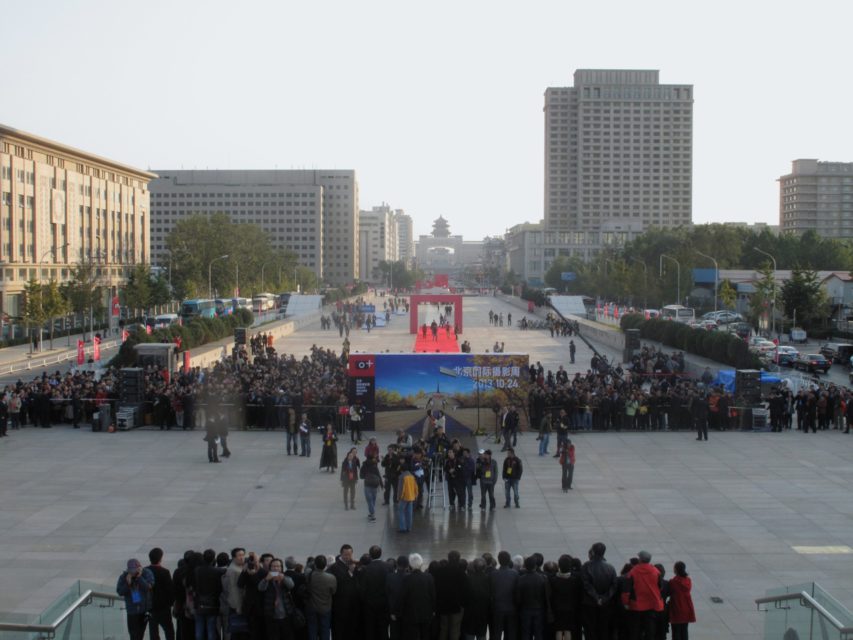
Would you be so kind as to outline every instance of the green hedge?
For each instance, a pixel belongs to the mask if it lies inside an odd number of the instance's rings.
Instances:
[[[177,337],[181,337],[181,346],[179,351],[190,350],[194,348],[232,336],[235,328],[252,326],[254,319],[252,311],[245,309],[239,309],[233,314],[211,319],[205,318],[197,318],[185,325],[175,325],[154,330],[149,336],[141,327],[131,333],[116,355],[110,362],[110,366],[124,367],[133,365],[136,358],[134,346],[141,343],[154,343],[175,342]]]
[[[659,342],[667,346],[716,361],[740,369],[750,368],[761,369],[762,365],[757,356],[750,351],[746,342],[734,334],[691,327],[685,324],[668,320],[654,319],[646,320],[642,314],[627,314],[621,318],[620,325],[623,331],[630,329],[639,329],[642,338]]]

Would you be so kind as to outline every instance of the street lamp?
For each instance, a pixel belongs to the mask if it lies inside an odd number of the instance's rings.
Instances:
[[[777,267],[776,258],[768,252],[757,247],[753,247],[755,251],[767,256],[772,260],[773,266],[773,296],[772,300],[771,329],[772,333],[775,334],[775,318],[776,296],[776,275]]]
[[[714,263],[715,267],[714,299],[714,311],[717,312],[717,297],[719,276],[719,272],[717,260],[710,256],[698,250],[694,250],[697,254],[710,260]]]
[[[644,261],[634,257],[629,257],[629,259],[638,263],[642,265],[644,269],[644,309],[648,308],[647,307],[647,294],[648,290],[647,279],[647,265]]]
[[[213,263],[219,260],[224,260],[229,258],[229,254],[226,254],[213,259],[209,262],[209,299],[212,299],[212,267]]]
[[[264,262],[261,267],[261,293],[265,292],[265,279],[264,275],[265,271],[265,268],[268,263],[269,262]]]
[[[662,277],[663,273],[663,258],[669,259],[676,263],[677,269],[677,303],[681,305],[680,292],[680,265],[679,261],[675,258],[669,255],[665,254],[661,254],[659,258],[659,276]]]

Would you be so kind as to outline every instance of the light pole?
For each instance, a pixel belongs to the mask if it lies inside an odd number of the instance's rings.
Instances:
[[[647,293],[648,289],[647,280],[647,264],[643,261],[638,258],[633,257],[629,257],[629,259],[638,263],[642,265],[644,270],[644,309],[648,308],[647,307]]]
[[[269,262],[264,262],[261,267],[261,293],[265,293],[265,268],[268,263]]]
[[[714,297],[714,310],[716,314],[717,308],[717,296],[718,292],[719,272],[718,264],[717,260],[710,256],[698,250],[694,250],[697,254],[710,260],[714,263],[715,267]]]
[[[662,277],[663,273],[663,258],[669,259],[676,263],[677,269],[677,304],[681,304],[680,293],[680,262],[675,258],[669,255],[665,254],[661,254],[659,258],[659,276]]]
[[[228,259],[229,255],[226,254],[213,259],[209,263],[209,299],[212,299],[212,267],[213,263],[219,260],[223,260]]]
[[[771,321],[772,333],[775,334],[775,318],[776,296],[776,277],[777,265],[775,257],[768,252],[757,247],[753,247],[757,252],[767,256],[772,260],[773,266],[773,276],[772,280],[773,288],[772,308]]]
[[[235,258],[235,289],[234,296],[239,298],[239,263]]]

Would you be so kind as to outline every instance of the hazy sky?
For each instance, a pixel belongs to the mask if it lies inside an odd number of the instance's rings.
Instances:
[[[355,168],[364,209],[384,201],[413,215],[416,233],[427,233],[438,214],[449,219],[452,231],[474,239],[501,232],[517,222],[540,220],[543,208],[543,93],[547,86],[570,86],[575,68],[659,68],[662,83],[694,83],[694,221],[763,221],[778,224],[778,179],[796,157],[853,162],[851,30],[853,2],[698,1],[522,2],[438,1],[246,2],[195,1],[97,2],[0,0],[0,122],[143,168]]]

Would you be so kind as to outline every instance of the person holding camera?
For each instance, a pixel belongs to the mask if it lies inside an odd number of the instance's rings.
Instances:
[[[351,439],[353,444],[360,444],[362,439],[361,425],[362,423],[364,413],[364,409],[360,402],[355,402],[350,408],[349,414],[350,418]]]
[[[142,640],[145,634],[147,622],[147,614],[151,607],[151,592],[154,586],[154,576],[149,569],[144,569],[138,559],[131,559],[127,561],[126,569],[117,580],[116,593],[124,598],[127,618],[127,628],[131,640]]]
[[[263,610],[267,640],[290,640],[293,634],[290,622],[288,609],[292,606],[289,592],[295,587],[292,579],[284,574],[282,560],[276,558],[271,561],[268,572],[258,585],[258,589],[263,595]]]
[[[388,505],[393,493],[393,501],[396,505],[398,501],[397,486],[398,479],[400,474],[401,458],[399,454],[397,445],[389,444],[387,453],[383,458],[381,464],[384,470],[385,481],[384,486],[383,505]]]

